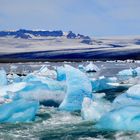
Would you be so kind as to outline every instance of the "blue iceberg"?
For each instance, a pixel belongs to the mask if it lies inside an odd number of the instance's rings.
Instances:
[[[35,118],[35,116],[39,107],[39,103],[36,101],[30,101],[22,100],[18,100],[16,101],[12,101],[14,102],[4,104],[0,106],[0,121],[1,123],[6,122],[14,123],[19,122],[26,122],[33,121]]]
[[[98,78],[100,79],[92,80],[91,81],[92,87],[92,91],[96,92],[103,91],[109,89],[110,89],[117,88],[112,85],[108,83],[116,83],[117,82],[117,78],[116,77],[112,77],[108,78],[103,76],[101,77]]]
[[[45,105],[50,106],[59,106],[60,104],[63,100],[65,96],[65,92],[58,90],[50,90],[48,86],[47,85],[40,82],[30,82],[32,83],[28,83],[28,85],[19,91],[18,90],[12,98],[14,100],[24,99],[27,100],[36,100]],[[9,95],[10,97],[10,94]]]
[[[85,71],[88,72],[97,72],[101,70],[94,64],[92,63],[94,62],[90,62],[85,68]]]
[[[61,66],[62,67],[57,67],[57,71],[56,69],[57,75],[57,79],[58,81],[62,81],[66,80],[66,77],[65,68]]]
[[[87,76],[82,72],[80,70],[68,65],[65,65],[66,78],[67,88],[67,93],[62,103],[60,104],[59,108],[60,110],[73,111],[81,110],[82,104],[84,97],[87,97],[92,98],[92,88],[91,83]]]
[[[96,124],[96,128],[100,129],[109,130],[120,130],[129,131],[127,130],[132,131],[140,131],[140,106],[136,105],[129,105],[125,106],[125,105],[119,108],[117,108],[109,112],[102,116],[97,125]]]
[[[8,83],[6,74],[5,70],[1,69],[3,70],[0,70],[0,86],[7,85],[7,81]]]
[[[133,104],[140,105],[140,84],[136,84],[138,85],[135,85],[129,88],[126,92],[127,93],[120,94],[122,95],[117,96],[113,102],[113,104],[120,106],[123,105],[128,105]]]
[[[60,90],[64,91],[66,87],[64,82],[62,81],[63,82],[55,80],[51,78],[41,76],[33,75],[35,74],[30,74],[28,75],[25,77],[23,77],[25,78],[21,81],[29,83],[34,82],[34,83],[37,82],[41,84],[42,82],[42,85],[45,85],[45,83],[47,88],[48,86],[48,89],[53,90]]]
[[[133,76],[134,77],[140,74],[140,68],[136,68],[136,69],[131,68],[129,69],[122,70],[118,72],[118,75],[123,76]]]

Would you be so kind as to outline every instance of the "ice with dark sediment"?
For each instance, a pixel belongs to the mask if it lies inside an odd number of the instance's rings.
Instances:
[[[94,62],[90,62],[85,68],[85,71],[88,72],[96,72],[100,71],[100,67],[99,69],[95,64],[92,63]]]

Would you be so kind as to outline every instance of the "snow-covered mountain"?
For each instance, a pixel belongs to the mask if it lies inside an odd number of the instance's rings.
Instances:
[[[90,37],[79,34],[76,34],[71,31],[67,32],[64,32],[60,30],[55,31],[37,30],[30,30],[20,29],[16,31],[0,31],[0,37],[4,37],[11,36],[15,38],[28,39],[35,37],[62,37],[64,36],[69,39],[79,39],[90,40]],[[88,41],[83,42],[85,41],[82,42],[88,44]]]
[[[104,59],[136,59],[140,59],[140,36],[124,37],[119,37],[113,38],[115,37],[106,38],[108,37],[102,38],[92,38],[80,34],[76,34],[71,31],[70,32],[54,31],[41,31],[23,30],[20,30],[16,31],[1,31],[0,34],[0,60],[6,59],[10,60],[15,59],[25,59],[29,60],[29,59],[33,60],[40,59],[38,60],[47,59],[62,59],[66,60],[71,59]]]

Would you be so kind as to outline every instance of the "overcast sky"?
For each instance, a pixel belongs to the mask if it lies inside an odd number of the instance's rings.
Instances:
[[[19,29],[19,28],[26,29],[35,29],[56,30],[60,30],[67,31],[71,30],[74,32],[92,36],[100,36],[123,35],[136,35],[140,34],[140,0],[0,0],[0,30]]]

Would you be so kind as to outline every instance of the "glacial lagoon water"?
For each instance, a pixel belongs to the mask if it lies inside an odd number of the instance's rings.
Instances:
[[[102,140],[108,139],[115,140],[115,139],[119,140],[123,140],[140,139],[140,132],[126,131],[115,131],[99,130],[94,128],[95,124],[91,121],[84,121],[81,116],[80,112],[75,112],[71,113],[69,112],[61,111],[56,107],[46,107],[42,105],[41,105],[39,110],[36,116],[36,120],[34,122],[24,123],[1,123],[0,126],[0,139],[12,139],[16,140],[16,139],[20,140],[24,139],[26,140],[31,139],[54,140],[78,140],[76,139],[83,140]],[[12,70],[16,73],[21,75],[25,75],[35,70],[37,70],[41,68],[41,66],[46,65],[51,69],[53,69],[53,67],[60,66],[67,64],[77,67],[80,65],[84,65],[84,66],[88,64],[88,62],[62,62],[52,63],[47,62],[45,63],[28,63],[6,64],[0,64],[0,67],[2,67],[7,71],[5,72],[10,73]],[[101,76],[105,76],[109,77],[116,76],[117,73],[121,70],[129,68],[135,68],[139,66],[140,66],[140,64],[138,63],[113,62],[112,62],[97,62],[93,63],[96,64],[101,70],[100,72],[94,73],[91,72],[86,75],[91,78],[97,78]],[[103,92],[106,93],[106,99],[112,102],[115,97],[125,91],[104,90],[106,91]],[[123,78],[126,79],[124,78],[126,77],[120,78],[123,82]]]

